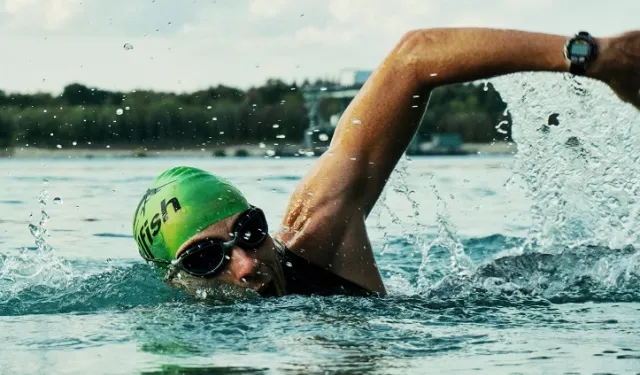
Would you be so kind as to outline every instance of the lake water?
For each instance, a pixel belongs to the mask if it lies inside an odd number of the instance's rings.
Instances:
[[[604,85],[566,75],[520,75],[492,81],[510,107],[519,154],[508,157],[467,157],[402,159],[367,224],[389,296],[384,298],[308,297],[295,296],[224,303],[192,299],[164,285],[149,267],[140,261],[130,231],[133,209],[152,178],[166,168],[180,164],[192,165],[224,175],[240,186],[251,201],[265,210],[272,228],[279,224],[290,193],[315,158],[281,159],[77,159],[1,160],[0,170],[0,374],[264,374],[437,374],[448,373],[509,374],[640,374],[640,252],[640,114],[630,106],[622,105]],[[553,113],[559,114],[559,125],[544,127]]]
[[[489,157],[414,158],[402,160],[367,224],[389,294],[386,298],[290,297],[224,303],[192,299],[164,285],[139,258],[130,231],[132,213],[141,195],[155,175],[171,165],[192,165],[225,175],[244,190],[250,201],[264,208],[272,228],[279,223],[290,193],[314,159],[79,159],[3,160],[0,169],[0,374],[209,374],[295,374],[299,373],[384,374],[465,373],[493,374],[640,373],[640,258],[635,248],[609,248],[598,237],[574,230],[572,236],[555,235],[543,223],[557,222],[556,211],[545,211],[542,198],[515,177],[517,157]],[[563,229],[575,225],[565,220]]]

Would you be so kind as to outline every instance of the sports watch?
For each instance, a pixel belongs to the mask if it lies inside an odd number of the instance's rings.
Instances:
[[[598,55],[598,47],[593,37],[587,31],[581,31],[573,37],[567,40],[564,47],[564,56],[569,61],[571,73],[577,75],[584,75],[590,63],[596,59]]]

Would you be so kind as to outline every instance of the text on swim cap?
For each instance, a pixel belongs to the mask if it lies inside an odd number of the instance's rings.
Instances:
[[[155,238],[158,234],[161,228],[162,224],[167,222],[169,218],[167,208],[169,204],[173,207],[173,211],[176,212],[180,210],[181,206],[176,196],[168,200],[162,200],[160,207],[160,211],[153,216],[149,224],[149,220],[145,220],[139,231],[136,235],[136,240],[143,257],[147,259],[154,259],[154,257],[150,250],[150,246],[152,246]]]

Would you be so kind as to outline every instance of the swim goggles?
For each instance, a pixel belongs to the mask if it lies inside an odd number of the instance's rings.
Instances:
[[[233,247],[237,245],[245,250],[253,250],[259,248],[264,242],[268,234],[268,226],[263,210],[252,205],[250,208],[240,214],[240,215],[233,224],[232,239],[228,241],[220,238],[205,238],[194,243],[181,252],[177,259],[172,264],[193,276],[202,277],[213,277],[222,269],[226,261],[231,258],[227,255]]]

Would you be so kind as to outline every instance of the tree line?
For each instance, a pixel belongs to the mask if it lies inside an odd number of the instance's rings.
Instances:
[[[223,85],[189,93],[171,93],[140,90],[129,92],[106,91],[76,83],[66,86],[60,95],[6,93],[0,90],[0,146],[7,147],[28,145],[43,148],[66,147],[73,145],[86,147],[110,145],[114,147],[143,147],[151,149],[176,148],[199,148],[211,145],[230,145],[277,141],[295,144],[301,143],[309,123],[303,92],[312,87],[335,87],[338,83],[329,81],[304,82],[300,85],[270,78],[264,85],[244,90]],[[464,142],[488,142],[511,138],[511,121],[506,110],[506,105],[491,84],[456,84],[435,89],[417,136],[427,141],[433,133],[461,133]],[[320,105],[320,114],[325,120],[335,113],[335,108],[330,105]]]

